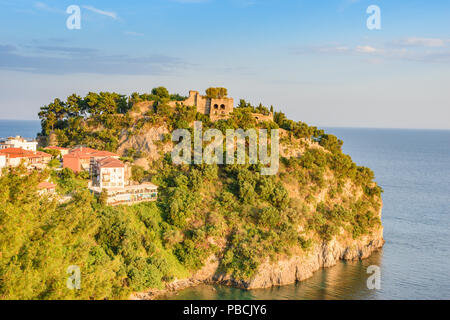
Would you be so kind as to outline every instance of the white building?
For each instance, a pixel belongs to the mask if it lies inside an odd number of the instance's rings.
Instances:
[[[0,170],[5,167],[6,167],[6,155],[1,155],[0,153]]]
[[[136,185],[130,185],[125,176],[125,164],[121,161],[112,157],[107,157],[99,160],[94,160],[92,168],[93,175],[92,182],[90,189],[95,195],[100,196],[102,192],[106,192],[106,204],[111,205],[130,205],[136,203],[152,201],[157,201],[158,187],[151,183],[144,183]]]
[[[15,136],[17,137],[10,137],[5,140],[1,141],[0,142],[0,150],[10,148],[20,148],[26,150],[35,152],[37,149],[38,142],[34,140],[27,140],[20,136]]]
[[[117,159],[111,157],[107,157],[100,160],[95,160],[93,166],[93,184],[101,189],[106,188],[123,188],[125,185],[125,167],[124,163]]]
[[[106,199],[106,204],[114,206],[117,205],[130,205],[142,202],[147,202],[156,201],[158,196],[158,186],[151,183],[144,183],[137,185],[130,185],[123,187],[114,187],[101,189],[98,187],[93,187],[89,188],[99,197],[103,191],[105,191],[107,196]]]

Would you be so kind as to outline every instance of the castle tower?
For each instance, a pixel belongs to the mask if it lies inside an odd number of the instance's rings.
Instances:
[[[175,107],[177,103],[186,106],[197,106],[197,112],[207,115],[209,115],[211,120],[214,121],[221,119],[227,119],[230,113],[233,112],[234,106],[234,102],[233,98],[220,98],[218,99],[200,95],[198,91],[190,90],[189,93],[189,97],[185,100],[181,102],[172,101],[168,104]]]

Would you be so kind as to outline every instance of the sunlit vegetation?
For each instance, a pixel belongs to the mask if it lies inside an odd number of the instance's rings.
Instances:
[[[185,98],[159,87],[152,90],[150,94],[133,94],[127,97],[114,93],[89,93],[84,99],[73,94],[64,102],[57,99],[40,112],[43,135],[55,134],[61,147],[80,144],[116,152],[119,134],[125,130],[132,134],[161,123],[170,129],[191,127],[193,121],[202,119],[204,128],[216,128],[220,130],[257,127],[270,129],[283,128],[286,132],[285,143],[297,140],[312,143],[314,148],[304,143],[301,157],[281,157],[279,173],[274,176],[261,176],[259,165],[207,165],[177,166],[172,163],[168,154],[153,163],[146,170],[132,164],[131,179],[137,182],[151,181],[159,186],[158,202],[124,207],[106,207],[101,195],[97,200],[87,190],[87,173],[75,174],[68,169],[26,175],[22,168],[5,171],[0,181],[0,298],[53,299],[77,298],[84,299],[103,299],[126,298],[131,292],[163,287],[168,282],[185,277],[202,267],[211,255],[217,256],[220,262],[219,271],[230,274],[237,279],[250,279],[262,263],[302,252],[306,253],[316,244],[340,238],[357,239],[374,231],[380,224],[381,188],[373,181],[374,175],[370,169],[358,166],[341,151],[342,141],[314,127],[287,119],[282,112],[274,112],[274,121],[257,123],[251,113],[268,114],[274,110],[260,105],[255,107],[243,100],[228,119],[212,123],[207,116],[197,113],[194,107],[167,107],[169,100],[181,101]],[[37,196],[36,185],[48,177],[57,185],[58,194],[74,196],[70,202],[62,203],[48,196]],[[82,273],[82,290],[68,290],[65,285],[67,277],[66,268],[71,265],[80,266]],[[135,104],[144,101],[154,101],[151,107],[143,117],[135,119],[130,115]],[[121,158],[129,163],[144,155],[131,147]],[[216,97],[226,96],[227,92],[216,88],[208,93]]]

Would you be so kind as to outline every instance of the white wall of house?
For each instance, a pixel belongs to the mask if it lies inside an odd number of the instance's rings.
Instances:
[[[1,143],[0,144],[0,149],[13,148],[20,148],[31,151],[35,152],[37,149],[38,142],[34,141],[28,141],[24,139],[21,137],[17,137],[13,138],[9,138],[5,141]]]
[[[6,167],[6,156],[2,155],[0,155],[0,169],[1,169],[5,167]]]
[[[24,158],[9,158],[7,161],[7,165],[11,167],[15,167],[19,166],[21,162]]]
[[[111,188],[124,187],[125,185],[125,180],[124,178],[125,172],[124,168],[100,168],[100,172],[99,181],[100,188]]]

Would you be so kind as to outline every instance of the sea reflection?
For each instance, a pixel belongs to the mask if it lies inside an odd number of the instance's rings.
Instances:
[[[160,299],[177,300],[257,300],[325,300],[346,299],[350,300],[359,299],[376,299],[383,289],[383,280],[381,284],[381,290],[369,290],[367,287],[367,280],[370,274],[367,274],[367,268],[371,265],[378,265],[381,269],[381,277],[383,278],[383,268],[382,263],[383,251],[381,250],[374,253],[367,259],[360,261],[352,261],[340,262],[334,267],[318,270],[310,279],[290,285],[265,289],[259,289],[250,291],[216,285],[203,285],[183,290],[175,294],[162,297]]]

